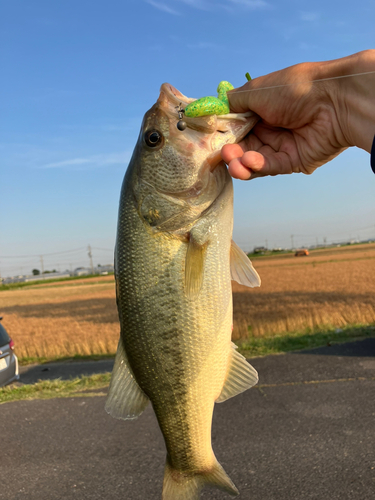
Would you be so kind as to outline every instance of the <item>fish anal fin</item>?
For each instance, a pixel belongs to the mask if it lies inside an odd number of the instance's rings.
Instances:
[[[193,299],[197,297],[202,287],[204,274],[204,263],[207,244],[200,244],[195,241],[190,233],[190,236],[187,249],[185,265],[185,292],[188,298]]]
[[[120,337],[114,365],[109,391],[105,407],[105,409],[112,417],[125,420],[132,419],[136,419],[144,410],[148,403],[149,399],[139,386],[130,367],[122,340]]]
[[[226,379],[221,393],[216,402],[219,403],[223,402],[241,393],[257,384],[258,380],[258,373],[236,349],[236,345],[232,343],[232,350],[231,359]]]
[[[250,260],[244,252],[240,249],[232,239],[231,245],[230,256],[230,264],[231,274],[232,280],[236,281],[240,284],[250,287],[256,287],[260,286],[261,282],[260,278],[257,272],[254,268]]]

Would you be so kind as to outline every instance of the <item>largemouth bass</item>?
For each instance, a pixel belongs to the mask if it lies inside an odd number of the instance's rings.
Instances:
[[[178,113],[175,108],[195,101],[186,97],[169,84],[163,84],[157,102],[145,115],[139,138],[125,176],[121,192],[115,260],[116,291],[121,333],[106,406],[107,412],[117,419],[137,419],[150,400],[166,443],[167,454],[162,495],[163,500],[196,500],[203,485],[213,485],[235,495],[238,491],[216,459],[211,446],[211,428],[214,405],[240,393],[258,383],[257,373],[237,351],[231,342],[232,314],[231,278],[247,286],[259,286],[260,280],[249,259],[232,240],[233,212],[233,191],[231,178],[220,156],[222,145],[240,141],[259,119],[253,114],[185,118],[187,127],[182,132],[176,128]]]

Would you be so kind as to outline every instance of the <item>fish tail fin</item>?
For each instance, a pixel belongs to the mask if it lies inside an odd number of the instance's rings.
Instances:
[[[167,459],[164,476],[162,500],[198,500],[201,489],[206,485],[210,485],[222,490],[232,495],[238,495],[239,493],[236,487],[217,460],[210,471],[206,471],[189,474],[181,472],[173,468]]]

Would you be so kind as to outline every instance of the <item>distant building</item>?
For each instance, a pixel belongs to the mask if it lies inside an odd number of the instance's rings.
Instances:
[[[36,281],[40,281],[52,279],[56,279],[70,277],[69,272],[62,273],[56,272],[49,273],[37,275],[20,275],[8,277],[2,280],[2,284],[18,283]]]
[[[258,253],[262,253],[267,251],[267,248],[263,246],[258,246],[260,247],[254,247],[253,253],[255,254]]]
[[[114,266],[110,264],[109,265],[99,266],[94,269],[95,274],[106,275],[114,272]]]
[[[83,267],[79,267],[74,270],[72,275],[75,276],[82,276],[92,274],[91,269]]]
[[[82,276],[94,274],[97,275],[104,275],[115,272],[114,271],[114,266],[111,264],[107,264],[109,265],[98,266],[94,268],[93,273],[91,269],[92,268],[83,267],[79,267],[74,270],[73,275],[76,276]]]
[[[50,273],[43,274],[37,275],[26,275],[23,281],[25,282],[34,281],[46,280],[51,279],[56,279],[70,277],[70,274],[67,272],[63,273],[57,272],[52,272]]]

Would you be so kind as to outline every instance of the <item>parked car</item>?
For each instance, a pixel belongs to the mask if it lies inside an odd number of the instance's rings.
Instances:
[[[14,343],[1,323],[0,324],[0,387],[20,379],[19,378],[18,361],[17,357],[14,352]],[[1,322],[2,317],[0,317]]]
[[[297,257],[300,256],[307,256],[309,255],[309,251],[306,249],[300,249],[296,251],[294,255]]]

